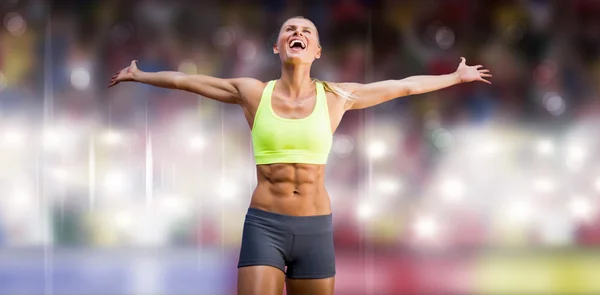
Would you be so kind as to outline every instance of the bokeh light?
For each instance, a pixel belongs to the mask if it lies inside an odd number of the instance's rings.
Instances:
[[[21,128],[17,127],[8,127],[3,130],[2,136],[2,140],[5,145],[13,147],[20,147],[24,145],[26,136],[24,131]]]
[[[91,79],[90,74],[88,70],[84,68],[75,68],[71,73],[71,82],[74,88],[78,89],[79,90],[84,90],[88,88],[90,84]]]
[[[106,130],[102,135],[102,141],[107,145],[111,146],[115,146],[123,143],[124,141],[124,135],[121,133],[115,130]]]
[[[206,144],[206,139],[201,135],[193,135],[189,140],[189,149],[193,151],[200,151],[204,149],[207,143]]]
[[[228,179],[222,179],[219,183],[219,185],[217,189],[217,194],[224,200],[228,201],[232,200],[236,197],[239,192],[239,190],[237,186],[232,180]]]
[[[223,27],[216,30],[213,37],[213,41],[215,45],[216,46],[220,48],[226,48],[232,45],[232,44],[234,40],[234,36],[235,34],[232,28],[227,27]]]
[[[24,34],[27,30],[27,23],[20,14],[13,12],[6,14],[4,18],[4,25],[6,29],[11,35],[16,36],[20,36]]]
[[[196,64],[191,60],[185,60],[181,62],[178,68],[178,71],[189,75],[193,75],[198,73],[198,70]]]
[[[533,218],[533,209],[532,205],[530,201],[520,197],[514,199],[508,203],[507,214],[508,221],[521,226],[525,225],[529,221]]]
[[[440,233],[440,226],[438,221],[432,216],[421,216],[416,219],[414,226],[414,229],[416,233],[418,238],[425,240],[433,240],[437,238]]]
[[[569,201],[567,207],[568,209],[575,219],[585,221],[589,221],[592,217],[593,211],[594,206],[591,204],[590,200],[582,196],[574,196]]]
[[[565,112],[566,108],[565,102],[563,98],[559,95],[556,93],[549,93],[544,96],[544,105],[547,111],[551,114],[555,116],[557,116],[561,115]]]
[[[372,159],[380,159],[385,156],[387,152],[387,148],[385,142],[384,142],[380,140],[373,140],[367,144],[367,152],[368,156]]]
[[[536,191],[540,193],[549,193],[553,192],[556,188],[556,184],[551,178],[545,177],[539,177],[533,181],[533,186]]]
[[[453,202],[460,201],[465,195],[466,191],[466,187],[463,181],[457,178],[449,178],[444,180],[441,184],[440,189],[440,193],[444,201]]]
[[[112,194],[120,194],[125,192],[127,188],[128,180],[125,172],[117,170],[113,170],[106,173],[104,177],[103,185],[106,192]]]
[[[554,153],[555,149],[555,144],[549,139],[542,139],[538,141],[536,148],[539,154],[544,155],[551,155]]]
[[[338,156],[342,158],[349,156],[353,151],[354,149],[354,143],[353,139],[349,136],[341,135],[336,135],[333,140],[332,147],[332,152]]]
[[[357,215],[360,220],[363,220],[368,219],[372,217],[374,213],[374,209],[371,204],[368,203],[363,201],[358,204],[357,209]]]
[[[439,27],[435,34],[435,39],[438,46],[442,49],[447,50],[445,49],[449,49],[454,45],[455,39],[455,35],[453,31],[449,28],[447,27]]]

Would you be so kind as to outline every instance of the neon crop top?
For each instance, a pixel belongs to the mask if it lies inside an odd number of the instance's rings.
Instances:
[[[311,114],[306,117],[298,119],[282,118],[275,113],[272,107],[271,98],[277,80],[269,81],[263,92],[255,117],[251,134],[254,154],[256,164],[289,163],[322,164],[326,163],[332,144],[332,135],[325,91],[323,85],[319,82],[315,82],[317,95],[315,106]]]

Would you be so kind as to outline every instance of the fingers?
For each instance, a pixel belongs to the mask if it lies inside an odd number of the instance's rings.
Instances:
[[[466,59],[463,57],[461,57],[461,64],[466,64]]]
[[[483,67],[483,65],[478,65],[474,66],[476,69],[479,69]]]
[[[109,88],[118,84],[119,84],[120,81],[114,79],[112,80],[111,80],[108,86]]]
[[[483,78],[479,78],[481,79],[477,79],[480,81],[488,84],[493,84],[491,82]]]
[[[490,71],[487,69],[483,69],[479,70],[479,73],[487,73]]]
[[[111,78],[110,82],[108,86],[109,88],[116,85],[120,82],[118,78],[119,78],[120,75],[128,70],[128,68],[134,67],[132,68],[137,68],[137,66],[136,66],[138,62],[137,60],[132,60],[132,61],[129,67],[122,70],[117,71]]]
[[[114,73],[116,74],[112,76],[110,82],[108,86],[109,88],[117,84],[118,83],[117,80],[118,76],[120,75],[121,71],[120,71],[116,73]]]

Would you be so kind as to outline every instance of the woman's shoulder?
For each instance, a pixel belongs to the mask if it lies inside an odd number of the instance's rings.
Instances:
[[[239,92],[245,101],[258,101],[262,95],[262,93],[265,88],[270,81],[263,81],[253,78],[247,78],[238,78],[232,79],[232,82]]]

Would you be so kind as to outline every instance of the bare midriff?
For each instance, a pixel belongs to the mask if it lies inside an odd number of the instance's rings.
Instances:
[[[296,216],[303,216],[326,215],[331,213],[331,206],[329,196],[325,188],[324,182],[325,174],[325,165],[303,164],[270,164],[266,165],[257,165],[257,177],[258,181],[257,186],[252,196],[250,207],[262,210],[280,214]]]

